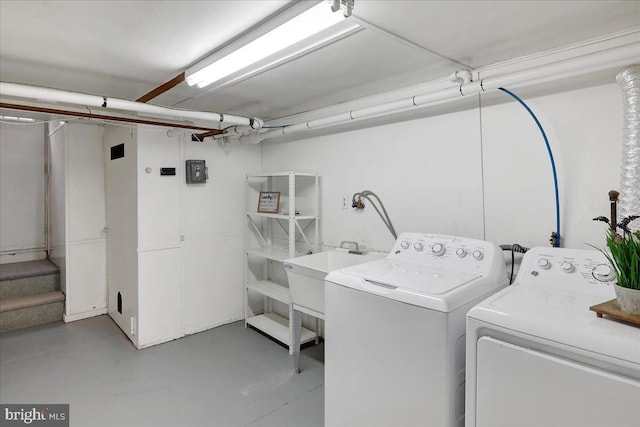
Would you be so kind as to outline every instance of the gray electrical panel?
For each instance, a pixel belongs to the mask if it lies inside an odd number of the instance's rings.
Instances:
[[[186,183],[206,183],[208,177],[208,173],[205,160],[186,160]]]

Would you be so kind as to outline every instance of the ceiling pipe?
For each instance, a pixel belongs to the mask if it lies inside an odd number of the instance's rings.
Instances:
[[[228,137],[238,140],[242,136],[247,134],[253,131],[258,132],[249,126],[241,126],[237,125],[226,128],[224,131],[219,131],[214,133],[208,132],[197,134],[192,134],[192,140],[197,141],[202,141],[208,137],[212,137],[216,139]]]
[[[260,129],[263,124],[262,120],[255,118],[250,118],[220,113],[183,110],[157,106],[123,99],[105,97],[61,90],[0,81],[0,96],[23,98],[49,102],[58,102],[81,106],[112,109],[129,112],[153,115],[158,117],[201,121],[229,125],[246,125],[254,129]]]
[[[449,80],[452,82],[462,83],[467,84],[471,82],[472,80],[472,74],[471,70],[467,69],[462,69],[453,73],[449,76]]]
[[[481,79],[483,91],[495,90],[501,87],[527,86],[546,82],[566,77],[574,77],[590,73],[613,68],[626,66],[630,63],[637,62],[640,58],[640,47],[638,43],[634,43],[626,45],[555,62],[551,64],[538,66],[505,75]]]
[[[249,134],[240,136],[238,141],[242,144],[258,144],[263,141],[262,140],[259,135],[255,132]]]
[[[217,135],[222,134],[222,136],[224,136],[223,131],[219,131],[217,132],[213,132],[193,133],[191,136],[192,141],[202,142],[205,138],[210,137],[214,137]]]
[[[136,124],[142,124],[166,127],[192,130],[205,131],[217,134],[224,132],[221,130],[189,125],[158,121],[124,117],[81,112],[35,106],[22,105],[9,103],[0,102],[0,108],[4,108],[12,110],[26,111],[68,116],[102,120],[109,121],[122,122]]]
[[[500,87],[520,87],[543,83],[567,77],[577,76],[623,66],[640,60],[640,50],[637,42],[626,45],[576,57],[507,74],[489,77],[472,82],[469,77],[469,70],[462,70],[451,75],[452,78],[460,79],[462,83],[458,86],[419,94],[409,97],[360,109],[353,110],[276,129],[263,129],[255,133],[260,141],[282,135],[290,135],[305,131],[334,126],[354,121],[407,111],[417,108],[458,100],[466,96],[478,94],[496,90]],[[251,138],[252,142],[257,138]]]

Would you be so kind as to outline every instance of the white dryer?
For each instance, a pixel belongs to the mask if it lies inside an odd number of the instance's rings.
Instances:
[[[465,340],[465,314],[472,306],[507,285],[506,271],[501,250],[489,242],[458,237],[418,233],[403,233],[397,240],[393,249],[386,258],[333,272],[326,277],[325,296],[325,425],[331,427],[341,426],[386,427],[432,426],[437,427],[462,426],[464,422]]]
[[[516,427],[520,426],[571,427],[636,427],[640,426],[640,328],[607,318],[599,318],[588,307],[616,298],[611,284],[614,277],[604,256],[596,251],[553,248],[532,248],[524,257],[515,284],[490,297],[469,311],[467,318],[467,358],[466,427]]]

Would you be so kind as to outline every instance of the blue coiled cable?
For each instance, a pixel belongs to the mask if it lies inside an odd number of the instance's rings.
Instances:
[[[500,86],[498,89],[511,96],[523,106],[534,120],[540,131],[544,139],[549,156],[553,174],[555,194],[556,218],[556,238],[554,244],[555,247],[560,247],[561,238],[560,229],[560,210],[559,195],[557,173],[553,155],[547,136],[541,124],[536,116],[526,103],[520,98],[512,92]]]

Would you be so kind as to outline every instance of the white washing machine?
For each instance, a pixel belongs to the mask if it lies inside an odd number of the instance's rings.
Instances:
[[[599,318],[588,307],[616,298],[612,283],[614,276],[604,256],[596,251],[553,248],[532,248],[524,257],[516,280],[513,285],[492,296],[469,311],[467,321],[467,366],[466,427],[560,426],[565,427],[636,427],[640,426],[640,328],[607,318]]]
[[[465,340],[465,314],[472,306],[507,285],[506,269],[501,250],[489,242],[458,237],[417,233],[403,233],[398,238],[387,258],[332,272],[325,278],[325,288],[325,426],[401,427],[420,426],[446,427],[464,425]]]

